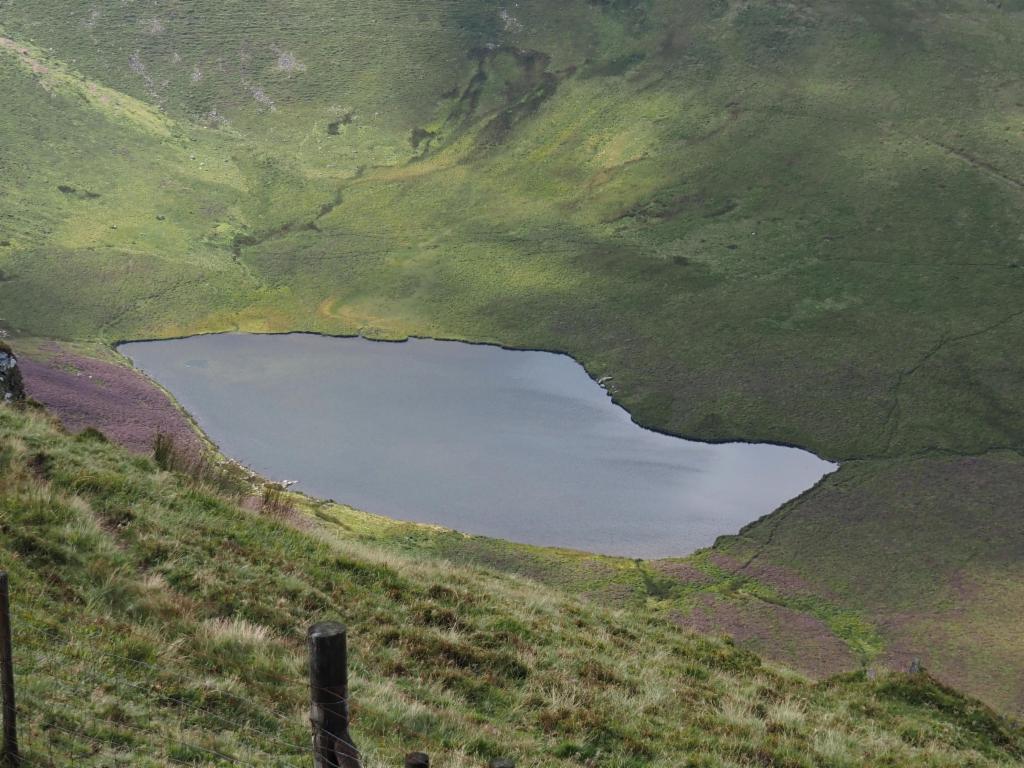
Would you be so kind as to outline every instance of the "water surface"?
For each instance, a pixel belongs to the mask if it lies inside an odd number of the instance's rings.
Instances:
[[[836,466],[800,449],[754,444],[709,445],[671,437],[640,428],[572,358],[554,354],[423,339],[398,344],[300,334],[268,335],[227,334],[121,345],[120,351],[172,393],[225,453],[269,478],[295,480],[300,490],[387,516],[522,542],[638,557],[685,555],[763,515],[810,487]]]

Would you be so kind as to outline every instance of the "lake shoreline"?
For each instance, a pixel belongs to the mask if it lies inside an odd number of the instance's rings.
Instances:
[[[356,333],[351,334],[301,330],[259,332],[251,331],[226,330],[191,333],[179,335],[122,339],[109,342],[109,347],[131,365],[130,361],[119,351],[119,347],[128,344],[183,340],[215,336],[240,335],[273,337],[298,335],[318,337],[328,339],[360,339],[371,342],[396,345],[418,340],[446,342],[499,349],[510,352],[534,352],[551,354],[568,358],[581,367],[595,384],[607,392],[613,404],[620,408],[628,414],[633,424],[649,432],[683,440],[710,445],[763,445],[796,449],[810,453],[825,461],[836,465],[837,472],[844,462],[872,457],[834,457],[819,453],[806,446],[791,442],[765,438],[761,439],[739,436],[709,437],[672,430],[640,422],[616,394],[602,383],[603,377],[595,375],[586,364],[570,352],[556,348],[510,345],[503,342],[474,340],[458,337],[435,336],[415,334],[409,334],[399,338],[379,338]]]
[[[570,354],[488,343],[409,336],[372,345],[381,339],[297,331],[285,333],[209,333],[143,342],[117,341],[118,355],[172,397],[222,455],[261,476],[298,479],[297,489],[312,497],[339,498],[349,505],[399,520],[434,525],[535,546],[565,548],[631,558],[683,557],[764,517],[838,470],[838,466],[797,446],[741,440],[703,441],[644,426]],[[575,382],[565,394],[549,391],[543,375],[525,391],[531,397],[570,398],[543,418],[545,428],[582,407],[613,411],[610,437],[572,437],[574,428],[543,439],[539,450],[557,450],[550,465],[519,465],[535,461],[536,447],[514,459],[503,455],[507,441],[491,442],[479,450],[461,445],[464,435],[454,433],[418,450],[404,444],[398,472],[384,446],[403,444],[419,433],[415,410],[399,419],[407,434],[380,433],[380,426],[401,415],[404,402],[445,393],[426,413],[493,391],[508,392],[549,367]],[[377,396],[370,404],[387,408],[376,423],[361,425],[361,440],[350,432],[362,413],[331,414],[349,397],[337,393],[320,404],[320,417],[305,425],[309,438],[287,444],[295,425],[278,413],[272,431],[245,437],[265,415],[280,411],[281,398],[315,399],[347,373],[321,370],[324,365],[369,365],[369,359],[388,361],[388,377],[372,386],[395,385],[410,375],[406,391]],[[200,380],[222,389],[229,378],[233,395],[222,391],[213,412],[222,421],[236,406],[237,392],[271,388],[276,396],[226,433],[224,424],[210,425],[211,414],[182,387]],[[153,370],[156,359],[142,360],[122,347],[127,345],[168,344],[194,342],[179,352],[206,360],[178,360],[177,382],[167,380],[168,371]],[[380,494],[379,487],[409,482],[407,472],[424,461],[450,464],[421,478],[433,500]],[[418,361],[435,372],[443,369],[445,382],[430,384],[430,377],[406,370],[406,363]],[[348,450],[353,441],[361,447],[329,471],[321,454]],[[321,423],[346,426],[345,438],[315,434]],[[473,418],[453,412],[443,424],[474,424],[474,432],[482,429]],[[462,454],[483,465],[471,471],[450,466]],[[319,341],[346,343],[344,356],[327,353]],[[390,347],[423,342],[400,357],[383,351]],[[602,461],[600,472],[584,481],[587,461]],[[467,352],[473,348],[518,354],[516,358]],[[388,477],[374,490],[364,479],[383,473]],[[496,422],[481,433],[498,436],[508,429]],[[291,338],[309,340],[298,347],[267,341]],[[341,480],[352,462],[363,463],[363,471]],[[525,494],[534,501],[517,508],[508,499]],[[552,537],[531,532],[531,525],[552,526]],[[515,491],[501,489],[516,477],[517,466],[522,474]],[[287,377],[274,381],[275,369],[290,366]],[[518,367],[530,370],[526,378],[507,374]],[[297,460],[312,445],[318,446],[304,463]],[[291,406],[287,415],[302,417],[302,407]],[[600,430],[601,419],[578,428]],[[573,515],[580,516],[580,528],[564,521]],[[517,419],[523,415],[507,403],[503,407]],[[664,459],[652,459],[650,451],[667,451]],[[243,368],[261,365],[259,377]],[[654,541],[677,541],[669,550]],[[295,382],[311,391],[292,392]],[[538,522],[541,508],[551,520]],[[591,491],[607,483],[604,495]],[[482,522],[490,514],[495,528]],[[513,442],[528,434],[520,429]],[[490,510],[505,507],[505,516]],[[772,454],[769,448],[793,452]],[[348,391],[361,382],[348,381]],[[376,454],[376,463],[363,455]],[[665,532],[654,539],[654,529]],[[649,545],[637,544],[647,536]]]

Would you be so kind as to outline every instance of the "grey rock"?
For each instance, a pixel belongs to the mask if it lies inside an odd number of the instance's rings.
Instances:
[[[12,350],[5,344],[0,341],[0,400],[7,402],[24,400],[25,394],[21,372]]]

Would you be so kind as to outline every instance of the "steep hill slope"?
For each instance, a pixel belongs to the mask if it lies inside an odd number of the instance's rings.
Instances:
[[[895,657],[919,653],[942,675],[1009,709],[1024,707],[1024,649],[998,596],[1022,591],[1020,518],[1009,510],[1020,487],[1020,450],[1024,437],[1019,342],[1023,320],[1021,215],[1024,9],[1019,3],[889,0],[627,0],[543,2],[309,3],[61,3],[45,1],[0,6],[0,75],[10,108],[1,117],[0,169],[8,180],[0,197],[0,323],[14,334],[108,339],[231,329],[302,329],[392,337],[415,333],[565,349],[597,375],[612,375],[617,396],[645,424],[706,439],[745,438],[797,443],[850,463],[822,488],[728,544],[740,558],[783,563],[858,610],[871,609]],[[834,544],[813,535],[826,514]]]
[[[450,563],[400,546],[370,547],[346,533],[345,513],[323,507],[341,526],[301,515],[242,511],[209,485],[167,472],[90,434],[72,438],[60,433],[46,417],[0,407],[0,568],[11,572],[22,735],[31,765],[305,765],[304,629],[316,619],[342,617],[349,623],[353,661],[351,693],[355,735],[371,765],[394,765],[406,749],[427,748],[442,765],[475,766],[498,754],[514,754],[523,765],[691,766],[1010,766],[1024,757],[1024,733],[988,710],[918,675],[851,676],[815,685],[725,643],[688,635],[643,609],[612,612],[528,580]]]

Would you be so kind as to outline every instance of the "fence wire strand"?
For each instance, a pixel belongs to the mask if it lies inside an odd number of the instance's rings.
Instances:
[[[275,744],[282,748],[283,755],[259,750],[266,758],[281,760],[283,756],[295,757],[309,754],[309,748],[282,739],[250,723],[227,717],[206,707],[158,690],[152,682],[138,682],[112,672],[103,672],[93,669],[78,669],[75,673],[77,679],[98,686],[117,684],[138,691],[147,698],[153,698],[171,705],[175,705],[191,716],[211,719],[238,733],[247,733],[266,744]],[[91,660],[71,650],[77,639],[60,638],[47,631],[37,630],[46,637],[64,642],[64,646],[51,647],[48,654],[33,652],[27,664],[24,655],[16,670],[19,675],[53,676],[53,669],[66,667],[68,661],[87,663]],[[165,738],[170,738],[165,731],[151,732],[134,725],[93,716],[94,720],[101,721],[114,728]],[[243,765],[249,764],[232,756],[194,744],[179,741],[180,746],[212,754],[220,759]],[[168,670],[140,661],[136,667],[165,675]],[[95,649],[90,649],[90,653],[96,653],[123,661],[134,662],[138,660],[124,658]],[[276,718],[285,724],[296,726],[296,721],[274,713]],[[229,692],[219,690],[247,706],[252,704]],[[65,699],[59,703],[72,704]]]
[[[237,731],[246,732],[283,746],[293,755],[305,754],[309,750],[293,743],[286,742],[268,732],[247,723],[226,717],[200,705],[194,704],[166,693],[154,690],[152,686],[130,680],[116,675],[80,669],[77,673],[80,678],[85,677],[94,684],[102,685],[112,681],[143,693],[178,705],[193,715],[211,718]],[[28,673],[46,674],[46,668],[40,665],[28,669]],[[67,656],[43,657],[43,661],[65,660]],[[72,658],[82,661],[81,657]],[[130,728],[126,724],[118,724]]]
[[[91,666],[75,669],[75,682],[96,687],[119,685],[138,691],[147,701],[155,699],[162,708],[179,709],[183,715],[173,724],[183,730],[186,717],[209,718],[242,735],[248,733],[262,741],[262,746],[275,745],[284,748],[277,754],[252,746],[263,767],[267,759],[284,768],[298,768],[287,759],[310,755],[309,742],[301,745],[287,741],[248,722],[225,716],[207,707],[158,690],[159,680],[132,680],[124,676],[126,664],[142,675],[147,671],[155,677],[173,677],[173,665],[160,665],[121,655],[99,647],[99,643],[110,641],[110,635],[99,632],[68,634],[55,627],[23,616],[11,617],[15,636],[35,635],[48,641],[47,652],[22,650],[16,643],[15,675],[54,679],[54,669],[66,669],[69,661]],[[86,742],[98,751],[109,753],[114,765],[130,765],[134,759],[131,753],[118,751],[117,746],[86,732],[90,725],[138,735],[152,747],[156,741],[209,755],[210,759],[244,767],[257,766],[245,759],[173,737],[166,729],[150,730],[137,725],[89,713],[85,715],[77,731],[67,726],[80,713],[72,710],[60,711],[53,711],[66,721],[59,725],[47,717],[33,729],[59,732],[68,737]],[[337,689],[317,687],[307,678],[283,675],[262,671],[262,678],[326,694],[322,703],[328,705],[349,704],[349,698],[337,696]],[[307,720],[307,729],[358,755],[360,751],[354,744]],[[53,754],[44,763],[38,755],[23,755],[16,768],[54,767]],[[261,709],[259,714],[268,715],[284,725],[298,727],[297,719],[271,709]],[[252,707],[252,701],[235,692],[216,688],[210,693],[231,699],[245,707]],[[207,675],[211,672],[185,655],[178,659],[186,671]],[[194,767],[196,763],[175,758],[165,747],[156,759],[177,765]],[[123,674],[95,669],[96,656],[101,657]],[[48,702],[63,708],[81,703],[54,695]],[[345,768],[344,764],[322,754],[319,758],[328,768]],[[72,765],[88,756],[76,756],[67,764]],[[97,645],[87,645],[88,640],[95,640]],[[92,693],[83,693],[83,701]]]
[[[82,731],[76,731],[55,723],[51,723],[44,726],[44,730],[48,729],[59,731],[72,738],[86,741],[98,749],[107,751],[130,762],[134,758],[129,754],[121,754],[110,745]],[[212,750],[176,740],[175,744],[182,747],[199,751],[212,755],[220,761],[227,761],[235,765],[239,765],[248,768],[258,768],[255,764]],[[161,758],[177,765],[194,766],[195,762],[187,762],[174,757],[165,751]]]
[[[289,683],[307,688],[333,694],[334,690],[313,685],[307,677],[281,675],[264,670],[261,676],[277,682]],[[119,655],[100,648],[90,648],[90,652],[98,653],[118,661],[122,661],[158,672],[166,672],[166,668],[136,659]],[[61,635],[51,628],[29,621],[24,623],[34,624],[38,631],[48,634],[51,638],[60,642],[82,644],[81,638],[77,637],[72,638]],[[219,692],[237,699],[243,703],[247,702],[239,696],[229,691],[220,691]],[[96,633],[90,633],[85,636],[98,640],[106,639],[103,635]],[[197,668],[197,671],[208,672]]]
[[[99,654],[116,661],[123,662],[158,673],[163,674],[169,671],[167,667],[120,655],[91,645],[88,651],[93,654]],[[264,671],[262,676],[277,682],[289,683],[306,688],[333,694],[334,690],[313,685],[307,677],[287,676]],[[36,624],[34,630],[52,640],[67,644],[83,645],[81,638],[63,636],[49,628]],[[217,693],[231,697],[244,704],[249,702],[236,693],[218,688]],[[105,639],[103,635],[95,633],[86,636],[99,640]],[[205,670],[200,667],[196,666],[194,671],[209,675],[210,670]],[[287,716],[276,713],[279,718],[283,719]]]

